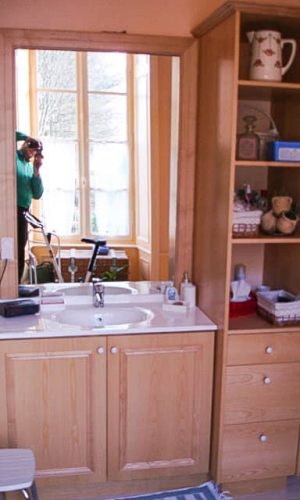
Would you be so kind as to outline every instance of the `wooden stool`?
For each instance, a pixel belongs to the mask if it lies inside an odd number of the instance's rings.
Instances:
[[[33,452],[29,449],[11,449],[0,449],[0,499],[5,499],[3,493],[14,491],[20,491],[27,500],[38,500],[37,492],[34,478],[35,476],[35,460]]]

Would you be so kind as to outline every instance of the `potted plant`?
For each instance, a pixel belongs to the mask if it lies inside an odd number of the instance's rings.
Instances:
[[[118,276],[122,271],[128,267],[127,265],[119,267],[116,264],[115,259],[113,259],[112,264],[109,269],[110,270],[105,271],[100,275],[101,281],[116,281],[118,280]]]

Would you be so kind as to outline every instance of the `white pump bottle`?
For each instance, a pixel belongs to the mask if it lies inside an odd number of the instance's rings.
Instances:
[[[184,272],[183,277],[183,279],[180,286],[180,296],[181,300],[185,302],[191,307],[195,307],[196,303],[196,287],[189,281],[188,272]]]

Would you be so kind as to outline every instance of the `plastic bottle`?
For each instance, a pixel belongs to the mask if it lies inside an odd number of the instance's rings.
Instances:
[[[178,294],[175,286],[167,286],[165,293],[165,296],[166,302],[171,303],[177,300],[178,300]]]
[[[188,276],[188,272],[184,272],[183,277],[183,279],[180,286],[180,296],[181,300],[189,304],[190,307],[195,307],[196,303],[196,287],[190,281]]]

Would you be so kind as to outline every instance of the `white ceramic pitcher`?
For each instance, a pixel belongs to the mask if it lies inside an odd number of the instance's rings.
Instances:
[[[289,69],[295,58],[297,45],[295,40],[291,39],[282,39],[280,32],[271,30],[260,30],[258,31],[252,31],[247,33],[247,37],[251,45],[250,79],[257,80],[262,80],[281,81],[283,76],[287,71]],[[291,53],[288,61],[286,65],[282,68],[282,49],[285,44],[291,44]]]

